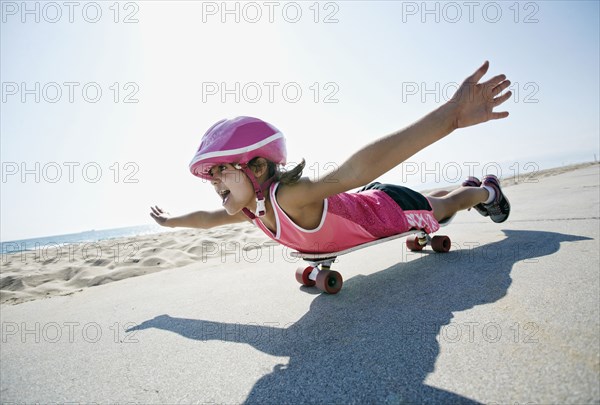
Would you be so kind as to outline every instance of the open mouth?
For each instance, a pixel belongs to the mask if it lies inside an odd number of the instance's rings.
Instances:
[[[230,193],[230,191],[228,190],[222,190],[218,192],[218,193],[222,199],[222,205],[225,205],[229,197]]]

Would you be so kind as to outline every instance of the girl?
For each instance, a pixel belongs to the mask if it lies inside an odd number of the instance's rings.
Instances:
[[[373,142],[357,152],[336,170],[314,181],[301,176],[305,161],[288,172],[280,169],[286,162],[285,138],[275,127],[257,118],[241,117],[217,122],[206,133],[190,165],[192,174],[210,181],[222,201],[222,209],[210,212],[200,211],[174,218],[155,205],[150,214],[162,226],[206,228],[246,221],[252,222],[273,239],[298,251],[313,253],[338,251],[381,238],[416,229],[431,233],[439,229],[439,223],[449,219],[458,211],[475,207],[478,212],[496,222],[503,222],[508,218],[510,206],[495,175],[486,176],[482,182],[471,176],[459,189],[447,194],[427,197],[404,187],[371,182],[421,150],[457,129],[508,116],[508,112],[493,112],[495,108],[510,98],[511,92],[498,96],[511,84],[503,74],[479,83],[490,65],[487,61],[463,82],[452,99],[410,126]],[[346,192],[367,185],[356,193]]]

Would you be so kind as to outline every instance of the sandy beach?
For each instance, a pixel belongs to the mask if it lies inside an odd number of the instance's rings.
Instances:
[[[0,278],[0,303],[15,304],[27,301],[61,295],[73,294],[83,289],[121,280],[153,273],[167,269],[175,269],[194,263],[200,267],[217,262],[229,255],[237,255],[275,244],[249,223],[241,223],[208,230],[194,229],[186,229],[156,234],[125,238],[119,238],[97,242],[63,245],[49,244],[26,251],[4,255],[2,259],[2,274]]]
[[[84,243],[68,245],[47,244],[26,252],[3,255],[0,279],[0,304],[16,304],[28,301],[62,295],[70,295],[83,289],[138,276],[155,273],[167,269],[176,269],[194,263],[199,269],[226,261],[227,256],[243,259],[255,256],[252,252],[258,249],[268,249],[278,245],[251,224],[243,223],[206,230],[196,229],[185,229],[157,234],[107,240],[94,243]],[[553,176],[596,165],[593,163],[580,164],[539,171],[533,175],[503,179],[503,187],[509,187],[528,182],[537,182],[546,177]],[[435,190],[422,191],[429,194]]]

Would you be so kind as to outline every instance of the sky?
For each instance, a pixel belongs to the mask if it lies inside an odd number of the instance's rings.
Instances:
[[[1,1],[0,76],[2,95],[0,116],[1,150],[0,240],[5,241],[151,223],[149,206],[158,205],[174,215],[220,208],[220,200],[210,184],[191,175],[187,168],[205,131],[219,119],[241,115],[260,117],[286,134],[289,165],[306,158],[305,174],[315,178],[334,168],[367,143],[411,124],[449,99],[457,85],[487,59],[491,67],[484,79],[503,72],[511,80],[513,95],[498,111],[510,111],[509,118],[455,131],[381,177],[379,181],[402,184],[418,190],[459,183],[466,176],[490,171],[503,177],[524,176],[545,168],[600,158],[599,1],[450,2],[370,1],[280,2],[110,1],[40,2]]]

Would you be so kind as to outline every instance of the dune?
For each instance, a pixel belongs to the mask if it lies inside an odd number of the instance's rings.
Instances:
[[[221,256],[235,254],[240,250],[259,249],[274,243],[252,225],[244,223],[225,226],[209,230],[193,229],[185,229],[157,234],[107,240],[94,243],[64,245],[60,246],[42,246],[37,250],[2,255],[2,272],[0,276],[0,304],[17,304],[28,301],[60,295],[69,295],[86,288],[184,266],[193,263],[198,263],[199,268],[219,263]]]

